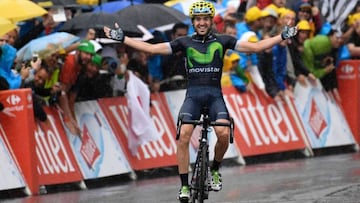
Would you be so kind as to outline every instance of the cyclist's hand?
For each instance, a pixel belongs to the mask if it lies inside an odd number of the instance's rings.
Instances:
[[[104,26],[104,31],[106,36],[111,39],[118,41],[123,42],[125,37],[123,30],[121,29],[117,23],[115,23],[115,27],[116,28],[112,29],[108,27]]]
[[[284,40],[289,39],[293,37],[297,34],[297,29],[296,25],[295,27],[289,27],[290,21],[287,26],[285,26],[281,34],[281,38]]]

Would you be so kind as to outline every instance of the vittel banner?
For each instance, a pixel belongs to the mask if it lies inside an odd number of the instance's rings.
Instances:
[[[283,101],[277,102],[265,96],[262,92],[257,89],[255,94],[244,93],[240,94],[235,88],[224,88],[223,91],[225,96],[225,100],[230,114],[234,119],[235,125],[235,140],[243,156],[248,156],[279,152],[304,149],[306,146],[304,140],[306,137],[303,126],[294,106],[294,101],[288,98]]]
[[[78,182],[82,180],[82,176],[79,168],[66,136],[65,130],[61,124],[61,122],[58,111],[54,108],[49,108],[49,107],[45,109],[47,114],[48,122],[42,122],[36,121],[35,130],[34,134],[36,143],[36,155],[38,159],[37,171],[39,176],[39,185],[45,185],[65,183],[74,182]]]
[[[176,166],[176,156],[175,125],[167,104],[162,93],[151,95],[150,113],[152,122],[160,136],[158,140],[149,142],[138,146],[136,149],[136,154],[133,154],[129,147],[129,141],[128,132],[131,127],[129,123],[129,111],[126,98],[124,97],[104,99],[99,100],[99,103],[106,117],[110,122],[112,128],[124,150],[126,157],[129,161],[131,166],[134,170],[139,170],[169,166]],[[142,123],[139,119],[137,125]],[[147,127],[143,122],[143,127]]]

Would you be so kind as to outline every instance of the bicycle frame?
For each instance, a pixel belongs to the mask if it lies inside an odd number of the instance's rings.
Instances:
[[[195,164],[193,166],[193,171],[191,179],[190,189],[191,193],[191,201],[194,203],[196,202],[203,203],[205,199],[208,199],[208,195],[211,190],[210,179],[209,149],[208,136],[209,128],[213,126],[225,126],[230,127],[230,143],[233,143],[233,135],[234,123],[232,118],[230,118],[230,123],[211,122],[208,114],[208,110],[205,106],[202,111],[202,120],[184,120],[181,118],[178,119],[177,128],[177,134],[176,139],[178,140],[180,135],[180,131],[181,125],[185,124],[200,125],[202,126],[201,135],[199,138],[199,148],[198,150]]]

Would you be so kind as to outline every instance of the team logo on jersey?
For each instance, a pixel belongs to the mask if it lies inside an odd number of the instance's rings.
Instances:
[[[219,55],[222,56],[223,54],[223,49],[222,45],[218,42],[214,42],[209,45],[207,50],[206,53],[202,53],[195,49],[191,47],[187,49],[187,64],[189,69],[192,69],[194,65],[192,61],[194,61],[199,64],[208,64],[212,62],[214,58],[214,53],[217,51],[219,51]]]

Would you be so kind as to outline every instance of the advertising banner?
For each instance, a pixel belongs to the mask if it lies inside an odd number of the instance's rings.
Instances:
[[[97,102],[97,101],[76,102],[75,108],[76,118],[81,129],[82,130],[81,137],[72,134],[65,128],[67,130],[66,134],[69,142],[74,154],[83,176],[85,180],[110,176],[128,173],[132,171],[130,166],[111,128]]]
[[[32,194],[39,194],[37,170],[37,161],[35,149],[36,143],[34,137],[34,123],[35,125],[34,117],[32,99],[32,93],[31,89],[18,89],[16,90],[8,90],[0,91],[0,99],[5,107],[0,114],[0,118],[3,131],[3,135],[7,138],[11,149],[17,161],[24,176],[27,187]]]
[[[160,138],[156,141],[151,141],[138,147],[136,155],[134,155],[129,148],[128,132],[129,128],[129,111],[127,105],[127,101],[126,97],[108,98],[99,100],[100,105],[118,139],[118,140],[122,147],[131,166],[135,170],[140,170],[164,167],[172,166],[176,166],[176,149],[175,134],[176,134],[174,122],[169,111],[169,107],[165,101],[163,94],[160,93],[151,95],[150,115],[158,133],[160,134]],[[139,120],[138,123],[142,124]]]
[[[272,99],[267,97],[259,90],[255,88],[255,94],[245,93],[240,94],[235,88],[230,87],[228,88],[223,88],[224,96],[230,115],[234,118],[235,126],[235,140],[241,152],[244,157],[249,156],[271,153],[298,150],[306,148],[304,140],[306,137],[303,127],[295,110],[294,102],[289,98],[284,101],[276,102]]]
[[[347,121],[355,138],[357,143],[360,143],[360,60],[345,60],[341,61],[337,69],[337,73],[338,87],[340,95],[342,99],[341,101],[341,105]]]
[[[4,133],[5,133],[2,124],[0,124],[0,161],[1,165],[0,170],[0,191],[2,190],[6,190],[19,188],[23,188],[25,187],[25,183],[20,171],[12,154],[8,149],[9,143],[5,140],[7,139]]]
[[[354,144],[355,142],[348,124],[343,114],[341,109],[333,97],[328,95],[323,88],[319,80],[318,79],[316,86],[309,85],[305,87],[299,84],[295,85],[294,92],[296,99],[296,107],[301,116],[312,148],[316,149],[317,148],[330,147],[337,146]]]
[[[59,184],[73,182],[78,182],[82,180],[82,175],[68,141],[66,135],[65,131],[61,123],[58,111],[54,108],[46,107],[45,110],[47,114],[48,121],[44,122],[36,121],[36,127],[34,135],[36,142],[36,153],[38,160],[37,169],[39,177],[39,185]]]

